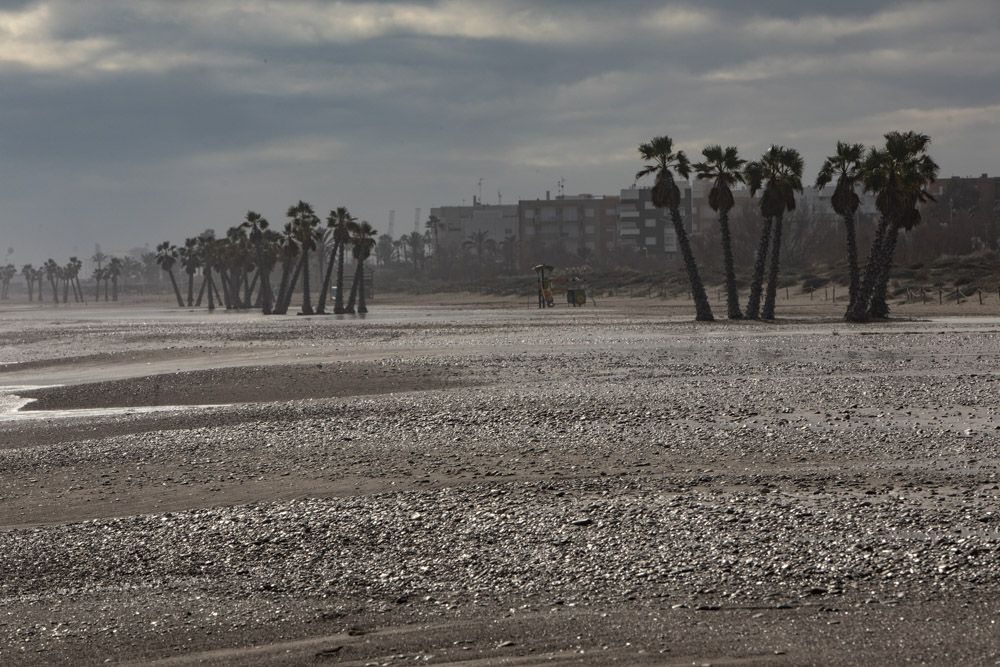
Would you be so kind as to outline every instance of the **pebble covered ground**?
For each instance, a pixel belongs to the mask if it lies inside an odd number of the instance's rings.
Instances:
[[[395,312],[383,320],[178,316],[106,323],[7,319],[0,329],[10,363],[0,370],[0,385],[48,384],[88,367],[95,384],[50,389],[46,409],[116,404],[108,392],[152,396],[146,365],[170,376],[170,387],[202,382],[274,381],[264,402],[73,417],[71,412],[0,422],[0,664],[95,664],[168,659],[177,664],[706,664],[1000,664],[1000,419],[997,414],[1000,321],[911,321],[851,328],[835,321],[701,325],[611,308],[582,311]],[[343,379],[344,387],[307,395],[319,363]]]

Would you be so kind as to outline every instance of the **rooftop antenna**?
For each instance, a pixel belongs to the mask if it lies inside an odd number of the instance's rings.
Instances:
[[[564,196],[565,184],[565,178],[561,177],[557,183],[557,190],[559,198],[561,198]]]
[[[395,214],[395,210],[390,210],[389,214],[388,229],[388,235],[394,238]]]
[[[482,188],[484,180],[483,178],[479,178],[478,181],[478,200],[481,205],[482,203]]]
[[[498,188],[498,205],[502,205],[502,195],[500,190]]]

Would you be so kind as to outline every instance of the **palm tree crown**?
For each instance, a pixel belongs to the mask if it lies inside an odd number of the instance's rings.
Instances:
[[[860,205],[860,199],[855,191],[855,187],[862,177],[862,162],[865,152],[865,145],[858,143],[850,144],[838,140],[836,154],[826,158],[817,176],[815,187],[819,191],[836,178],[837,182],[834,193],[831,199],[831,204],[838,216],[852,215]]]
[[[804,161],[797,150],[776,145],[772,145],[759,160],[747,163],[744,170],[744,176],[752,197],[763,188],[764,192],[761,199],[761,214],[767,218],[796,210],[795,193],[803,191],[802,176],[804,169]]]
[[[651,198],[654,205],[660,208],[677,208],[680,203],[680,194],[679,189],[674,181],[674,172],[685,179],[689,178],[691,171],[690,163],[685,153],[679,150],[675,152],[673,148],[673,140],[667,135],[655,137],[647,142],[640,145],[639,150],[642,159],[648,162],[636,175],[637,180],[651,174],[655,174],[655,183],[651,193]]]
[[[930,136],[910,131],[904,132],[893,131],[885,135],[886,143],[883,149],[872,148],[865,157],[862,167],[862,178],[866,189],[876,194],[876,206],[883,215],[890,219],[894,219],[905,228],[911,228],[919,219],[919,213],[916,208],[917,204],[934,200],[925,188],[936,180],[939,167],[926,152],[931,142]]]
[[[734,205],[734,200],[731,189],[737,184],[745,181],[742,169],[746,161],[738,156],[738,151],[736,147],[730,146],[724,149],[719,145],[710,145],[703,150],[704,161],[693,165],[699,180],[712,180],[712,187],[709,194],[709,204],[714,211],[730,211]]]

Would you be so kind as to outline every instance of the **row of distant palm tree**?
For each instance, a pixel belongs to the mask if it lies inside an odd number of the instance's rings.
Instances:
[[[242,223],[228,229],[224,237],[217,238],[212,230],[188,239],[179,247],[165,241],[156,247],[156,261],[169,278],[179,307],[200,307],[203,301],[211,311],[221,302],[227,310],[259,308],[264,314],[286,314],[298,288],[302,296],[301,315],[326,314],[328,295],[335,281],[334,313],[367,313],[364,266],[375,245],[376,231],[365,221],[357,221],[344,206],[329,212],[325,228],[310,204],[300,201],[285,212],[288,219],[280,233],[271,229],[268,221],[257,212],[248,211]],[[349,246],[355,261],[355,274],[348,299],[345,305],[345,255]],[[315,306],[312,296],[311,256],[316,253],[320,255],[321,283]],[[173,272],[178,263],[187,275],[186,302]],[[280,278],[276,290],[270,279],[280,263]],[[195,299],[195,278],[200,270],[203,279]],[[332,247],[326,252],[327,240],[332,240]]]
[[[74,302],[83,303],[85,299],[79,276],[83,263],[74,255],[63,265],[50,258],[38,267],[30,263],[22,265],[20,272],[27,286],[29,301],[44,301],[44,289],[47,281],[51,291],[51,300],[56,303],[69,303],[71,291]],[[121,272],[122,260],[112,257],[107,268],[95,270],[95,277],[99,287],[101,278],[106,277],[115,281],[117,296],[117,279]],[[9,264],[4,271],[5,286],[3,290],[4,298],[8,298],[6,283],[18,272]],[[99,299],[99,293],[95,299]]]
[[[749,162],[739,157],[737,147],[707,146],[702,152],[705,161],[692,165],[683,151],[674,151],[672,138],[661,135],[639,146],[640,155],[647,163],[635,177],[654,176],[655,182],[651,192],[653,205],[668,208],[689,281],[698,321],[712,321],[714,317],[680,213],[680,193],[673,174],[686,179],[694,172],[698,179],[710,180],[709,204],[719,217],[729,319],[774,319],[784,214],[796,210],[795,194],[803,191],[804,160],[795,149],[772,145],[758,160]],[[856,322],[888,317],[889,307],[886,300],[889,278],[899,231],[912,229],[920,220],[919,204],[934,200],[926,189],[937,178],[938,166],[926,152],[931,139],[922,133],[893,131],[886,134],[884,147],[865,148],[862,144],[838,142],[836,153],[824,161],[814,186],[819,190],[837,179],[831,205],[844,222],[850,278],[849,299],[845,319]],[[740,310],[728,217],[734,203],[732,188],[744,182],[753,196],[760,192],[760,209],[763,221],[745,313]],[[859,267],[855,223],[859,203],[858,186],[875,194],[880,220],[863,275]]]

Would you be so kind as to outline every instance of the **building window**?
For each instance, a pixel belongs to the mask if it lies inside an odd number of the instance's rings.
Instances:
[[[566,221],[576,221],[578,218],[578,212],[576,208],[563,208],[563,219]]]
[[[654,246],[656,245],[656,241],[655,237],[645,237],[644,240],[644,244],[647,246]]]
[[[595,209],[591,208],[586,208],[584,212],[586,218],[591,218],[595,217],[595,213],[596,213]]]
[[[534,220],[536,213],[535,209],[527,208],[524,211],[524,218],[527,220]]]
[[[543,221],[552,221],[556,220],[556,208],[549,206],[547,207],[542,207],[540,211],[540,216]]]

